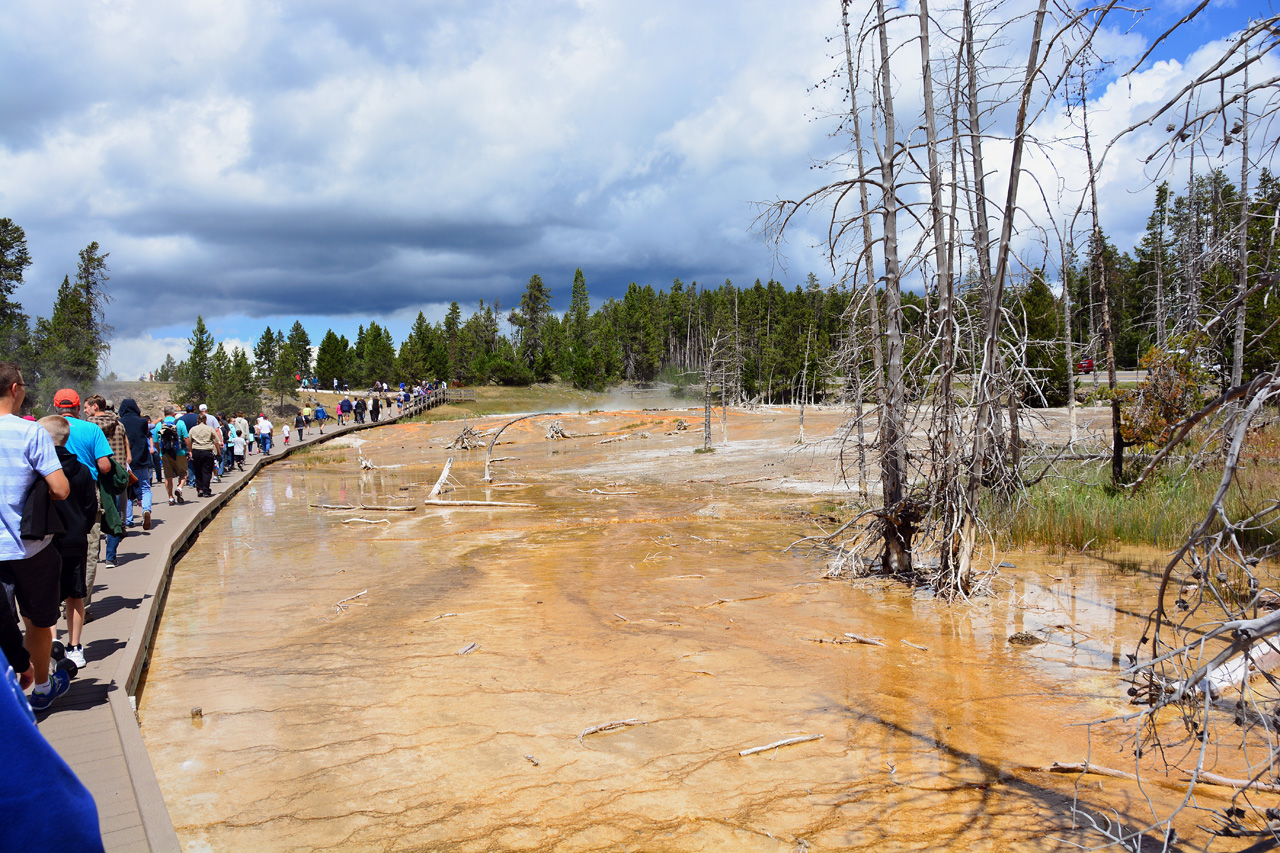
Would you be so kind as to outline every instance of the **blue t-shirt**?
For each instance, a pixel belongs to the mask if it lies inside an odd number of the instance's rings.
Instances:
[[[38,553],[50,540],[22,540],[20,534],[23,509],[28,492],[38,476],[46,476],[61,469],[51,435],[36,423],[11,414],[0,417],[0,560],[19,560]]]
[[[162,452],[162,440],[161,431],[164,424],[175,424],[179,436],[177,457],[186,456],[186,440],[188,436],[188,432],[185,423],[171,416],[167,416],[161,422],[157,424],[153,431],[153,439],[157,452]]]
[[[97,424],[69,416],[67,420],[70,427],[70,435],[65,445],[67,450],[73,453],[81,463],[88,467],[95,481],[98,479],[99,472],[96,459],[114,455],[111,447],[103,431]]]

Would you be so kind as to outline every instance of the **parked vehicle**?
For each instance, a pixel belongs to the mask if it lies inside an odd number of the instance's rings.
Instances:
[[[1086,375],[1094,373],[1094,361],[1090,358],[1079,360],[1075,365],[1075,372],[1078,374],[1084,374]]]

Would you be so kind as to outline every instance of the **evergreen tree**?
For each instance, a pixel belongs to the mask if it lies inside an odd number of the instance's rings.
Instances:
[[[83,388],[91,386],[98,376],[98,352],[88,331],[92,325],[92,311],[83,298],[83,292],[65,276],[57,295],[50,318],[37,318],[32,341],[34,371],[38,392],[34,397],[42,404],[50,400],[57,389],[64,386]]]
[[[198,316],[191,335],[188,339],[188,355],[176,393],[178,401],[195,403],[208,402],[213,386],[213,363],[215,344],[212,334],[206,328],[202,316]]]
[[[236,347],[232,354],[227,393],[228,397],[225,409],[227,413],[242,411],[248,413],[260,408],[261,398],[259,388],[254,379],[253,368],[246,353],[242,348]]]
[[[307,332],[299,321],[295,321],[290,330],[287,341],[291,356],[291,368],[294,374],[301,380],[305,380],[311,376],[312,357],[311,352],[311,341]]]
[[[288,344],[283,331],[277,330],[275,334],[273,345],[276,357],[272,372],[267,383],[269,394],[279,398],[278,412],[283,412],[284,398],[296,388],[296,382],[294,378],[296,359],[296,355]]]
[[[80,251],[76,283],[88,311],[88,324],[77,334],[85,339],[77,347],[93,352],[93,379],[97,378],[99,361],[109,350],[109,339],[113,328],[105,321],[105,309],[112,299],[104,286],[109,279],[106,263],[109,253],[102,253],[96,240]]]
[[[254,348],[254,359],[256,378],[260,384],[269,386],[275,374],[277,361],[280,354],[276,344],[277,334],[267,325]]]
[[[444,321],[444,333],[448,364],[446,379],[457,381],[461,379],[463,370],[461,348],[461,316],[459,304],[455,300],[450,305]]]
[[[171,353],[166,355],[164,362],[154,372],[154,377],[155,381],[164,382],[170,382],[175,381],[178,368],[178,365]]]
[[[388,381],[394,376],[395,362],[395,350],[392,336],[388,330],[371,321],[365,336],[363,351],[363,375],[360,387],[370,387],[374,381]],[[405,381],[416,381],[412,376]]]
[[[349,379],[350,346],[345,336],[339,336],[330,329],[326,333],[317,350],[315,364],[315,373],[322,388],[332,388],[335,378],[340,385]]]
[[[534,370],[542,357],[545,344],[544,339],[544,327],[550,314],[550,303],[551,295],[539,275],[533,274],[530,279],[521,300],[519,309],[513,310],[509,316],[509,320],[516,330],[519,356],[530,370]]]
[[[17,287],[22,286],[25,269],[33,263],[29,254],[23,229],[8,218],[0,218],[0,352],[6,353],[6,358],[27,362],[30,357],[30,339],[29,320],[21,305],[12,299]]]

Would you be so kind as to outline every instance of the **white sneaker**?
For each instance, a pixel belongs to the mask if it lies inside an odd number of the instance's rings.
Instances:
[[[82,646],[67,647],[65,654],[67,658],[76,664],[77,668],[83,669],[86,665],[86,661],[83,648]]]
[[[175,488],[174,492],[176,500],[178,504],[183,504],[184,500],[181,488]]]

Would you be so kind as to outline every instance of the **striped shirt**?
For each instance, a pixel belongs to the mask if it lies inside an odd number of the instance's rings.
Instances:
[[[20,560],[36,554],[46,546],[52,537],[41,540],[21,540],[20,535],[23,508],[28,492],[38,476],[46,476],[61,469],[51,435],[37,424],[11,414],[0,416],[0,560]]]

